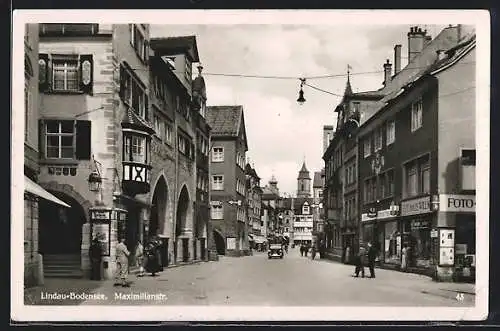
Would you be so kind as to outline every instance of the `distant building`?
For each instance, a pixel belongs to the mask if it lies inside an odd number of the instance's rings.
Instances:
[[[256,170],[247,162],[245,169],[246,179],[247,206],[248,228],[248,232],[251,245],[261,244],[265,242],[265,235],[263,232],[261,221],[262,195],[262,190],[260,186],[260,178],[257,174]]]
[[[307,198],[311,196],[311,178],[308,170],[304,160],[302,167],[299,172],[297,179],[297,197],[302,198]]]
[[[215,246],[218,254],[225,254],[235,256],[242,256],[249,252],[248,222],[247,213],[245,164],[248,148],[244,116],[243,106],[239,105],[232,106],[207,106],[207,121],[212,130],[212,144],[210,161],[211,223]]]

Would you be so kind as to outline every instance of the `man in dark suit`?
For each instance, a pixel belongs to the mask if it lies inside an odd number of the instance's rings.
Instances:
[[[374,268],[377,252],[372,243],[370,241],[368,244],[368,250],[367,254],[368,258],[368,265],[370,273],[370,277],[368,278],[375,278],[375,273]]]

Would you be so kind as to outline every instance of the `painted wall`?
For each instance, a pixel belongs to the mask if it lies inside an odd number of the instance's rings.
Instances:
[[[475,134],[476,124],[475,118],[476,114],[476,95],[475,66],[476,57],[475,48],[455,65],[437,75],[439,82],[439,96],[438,103],[439,107],[438,124],[439,146],[438,169],[438,187],[441,193],[460,193],[459,166],[458,160],[461,148],[476,148]]]

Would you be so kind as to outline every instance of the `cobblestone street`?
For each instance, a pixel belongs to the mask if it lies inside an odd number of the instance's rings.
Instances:
[[[300,256],[297,250],[292,250],[282,259],[268,260],[266,253],[256,253],[252,256],[239,258],[223,257],[217,262],[200,263],[167,269],[156,277],[146,276],[141,278],[131,275],[132,284],[130,288],[114,287],[112,281],[99,282],[87,280],[46,279],[46,287],[30,290],[30,296],[37,304],[48,305],[76,305],[199,305],[222,306],[226,305],[293,306],[474,306],[474,285],[459,283],[437,283],[425,276],[388,270],[376,269],[376,279],[352,278],[353,267],[328,260],[313,260]],[[55,293],[97,294],[107,298],[83,300],[74,299],[64,300],[42,300],[42,292]],[[136,299],[126,295],[135,294]]]

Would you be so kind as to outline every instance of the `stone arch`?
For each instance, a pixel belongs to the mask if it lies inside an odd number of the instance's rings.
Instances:
[[[89,210],[92,206],[91,202],[86,199],[79,193],[69,184],[61,184],[55,181],[51,181],[46,183],[37,183],[42,187],[48,191],[59,192],[67,195],[73,199],[80,204],[80,206],[84,209],[86,221],[88,224],[89,220]]]
[[[165,230],[165,225],[168,218],[167,213],[169,208],[168,207],[169,193],[168,184],[165,177],[161,174],[157,179],[154,186],[153,193],[151,196],[151,208],[149,230],[149,236],[153,236],[159,234],[163,234]]]
[[[179,196],[177,200],[176,217],[175,236],[178,237],[187,226],[187,221],[189,216],[191,201],[188,190],[186,185],[183,185],[180,191]]]
[[[212,230],[213,232],[213,236],[216,249],[218,255],[225,255],[225,249],[226,245],[225,240],[226,242],[225,237],[222,232],[221,230],[216,227],[215,226]]]
[[[82,230],[82,225],[88,221],[88,206],[83,197],[73,190],[70,185],[44,185],[45,188],[58,198],[72,207],[64,208],[44,199],[39,202],[39,208],[38,210],[40,219],[38,231],[39,235],[39,250],[42,254],[47,255],[56,254],[80,256],[82,241],[84,241]]]

